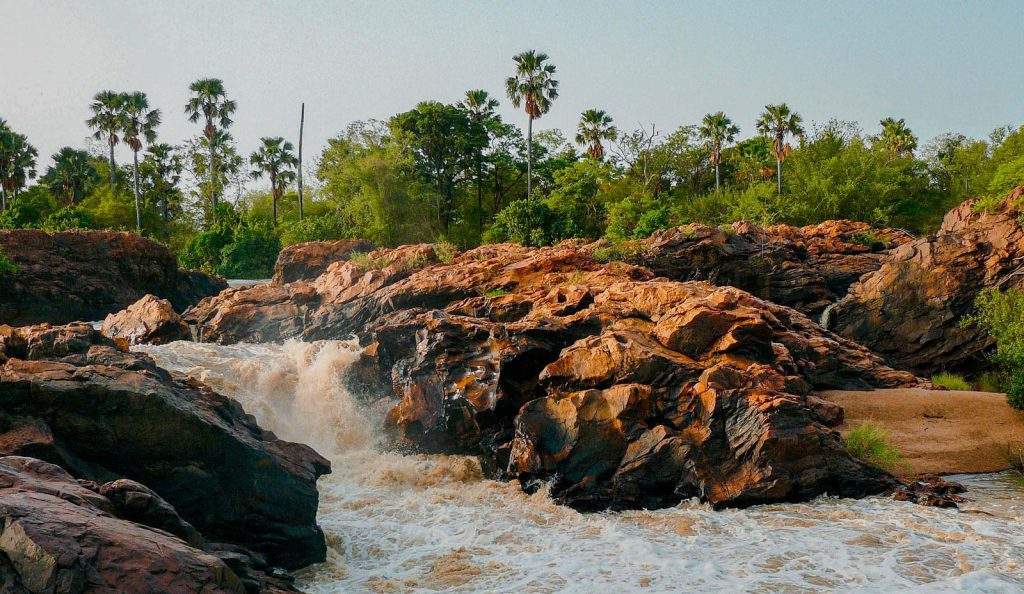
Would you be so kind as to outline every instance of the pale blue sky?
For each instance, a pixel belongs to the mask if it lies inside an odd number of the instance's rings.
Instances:
[[[573,131],[580,111],[594,106],[609,111],[621,128],[654,122],[664,132],[698,120],[708,111],[726,110],[748,135],[764,103],[786,101],[810,122],[834,117],[858,121],[870,133],[883,116],[904,117],[923,140],[951,129],[982,137],[996,126],[1022,123],[1024,113],[1024,1],[786,2],[370,2],[88,1],[0,0],[0,114],[39,147],[43,163],[62,145],[85,146],[89,100],[98,89],[143,90],[164,113],[161,138],[175,144],[199,130],[182,115],[188,84],[198,77],[221,77],[239,106],[234,133],[246,155],[263,135],[296,136],[299,101],[307,102],[307,154],[313,155],[351,120],[387,117],[425,99],[457,101],[466,89],[483,87],[502,99],[502,113],[520,124],[524,118],[504,98],[503,81],[510,73],[512,55],[526,48],[543,49],[557,66],[563,95],[538,125]]]

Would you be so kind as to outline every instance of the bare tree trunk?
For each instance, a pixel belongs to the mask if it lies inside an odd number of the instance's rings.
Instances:
[[[301,106],[300,117],[300,125],[298,145],[298,160],[297,183],[299,214],[299,221],[304,218],[302,163],[303,145],[304,113],[304,101]]]
[[[478,210],[477,217],[478,235],[482,236],[482,225],[483,219],[482,202],[483,190],[482,167],[482,160],[478,151],[476,167],[477,171],[477,194]]]
[[[139,184],[137,151],[133,150],[133,160],[134,194],[136,218],[136,229],[138,234],[142,235],[141,224],[140,193]]]
[[[115,174],[116,168],[114,150],[114,144],[108,139],[109,152],[110,168],[109,176],[112,195],[115,191]]]
[[[720,178],[719,165],[717,162],[715,165],[715,172],[716,190],[717,192],[720,188]]]
[[[782,186],[781,165],[782,161],[777,156],[777,180],[778,194],[781,195],[782,190]]]
[[[532,128],[533,116],[529,114],[528,121],[528,128],[527,149],[528,157],[527,180],[527,198],[532,197]]]
[[[0,211],[6,210],[7,206],[7,196],[6,189],[0,184]]]
[[[275,176],[271,176],[272,192],[272,202],[273,220],[273,224],[276,229],[277,226],[278,213],[277,211],[278,195],[278,191]]]

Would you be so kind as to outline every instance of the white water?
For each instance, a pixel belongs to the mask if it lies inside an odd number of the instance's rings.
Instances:
[[[308,443],[333,460],[334,473],[320,480],[320,522],[328,538],[329,561],[300,573],[299,586],[310,592],[611,592],[750,591],[1001,592],[1024,591],[1024,491],[1007,476],[956,477],[969,485],[972,501],[961,511],[920,507],[880,497],[857,500],[822,499],[806,504],[785,504],[716,512],[693,502],[665,510],[583,515],[552,503],[543,491],[527,497],[514,484],[483,480],[475,459],[452,456],[406,456],[381,452],[375,446],[382,411],[361,409],[338,379],[357,354],[350,343],[330,342],[224,346],[179,342],[160,347],[141,347],[165,367],[190,373],[237,399],[266,426],[283,438]]]

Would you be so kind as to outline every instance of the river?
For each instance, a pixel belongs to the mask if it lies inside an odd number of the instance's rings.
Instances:
[[[527,496],[514,484],[483,479],[478,463],[469,457],[400,455],[377,447],[383,408],[361,406],[338,380],[358,354],[354,344],[340,341],[225,346],[185,342],[139,347],[164,367],[193,375],[236,399],[265,426],[283,438],[309,444],[333,461],[333,474],[321,478],[319,521],[327,535],[328,561],[299,573],[299,586],[310,592],[582,592],[684,592],[935,591],[1024,592],[1024,489],[1008,474],[953,477],[969,486],[969,501],[960,511],[922,507],[878,497],[856,500],[821,498],[810,503],[759,506],[743,510],[716,511],[693,501],[665,510],[583,514],[552,503],[543,490]]]

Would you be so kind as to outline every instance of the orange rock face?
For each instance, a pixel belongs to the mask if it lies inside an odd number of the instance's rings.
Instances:
[[[916,377],[893,369],[866,348],[826,331],[797,310],[762,300],[742,290],[698,281],[679,282],[658,278],[650,269],[621,262],[602,264],[592,258],[593,247],[572,241],[539,250],[515,245],[488,245],[460,254],[448,263],[427,263],[428,245],[375,251],[382,269],[362,270],[353,262],[336,263],[307,287],[301,331],[290,325],[291,336],[317,339],[359,336],[368,347],[356,375],[365,392],[395,397],[386,421],[397,443],[424,451],[478,453],[496,475],[520,480],[526,489],[550,480],[555,498],[581,509],[665,506],[694,495],[717,506],[804,499],[820,494],[861,495],[883,491],[896,484],[892,476],[850,458],[832,429],[837,413],[807,398],[813,388],[915,385]],[[260,288],[233,294],[223,307],[201,304],[210,340],[250,340],[261,316],[280,329],[277,313],[286,301],[259,303]]]
[[[869,347],[901,367],[925,374],[947,369],[971,369],[981,361],[992,340],[976,327],[962,325],[961,320],[971,312],[978,293],[985,288],[1024,288],[1024,233],[1018,199],[1010,195],[995,212],[975,212],[975,202],[967,201],[947,214],[938,233],[898,247],[880,268],[851,287],[849,294],[828,313],[828,327]]]
[[[346,260],[354,253],[369,253],[375,248],[371,243],[363,240],[339,240],[337,241],[319,241],[307,242],[288,246],[282,249],[278,256],[274,267],[273,280],[274,284],[283,284],[301,280],[310,281],[321,275],[332,263]]]
[[[150,344],[163,344],[177,340],[186,340],[191,337],[189,328],[174,310],[170,302],[147,294],[141,299],[118,313],[108,315],[102,325],[102,333],[111,338],[123,338],[129,344],[145,343]]]

